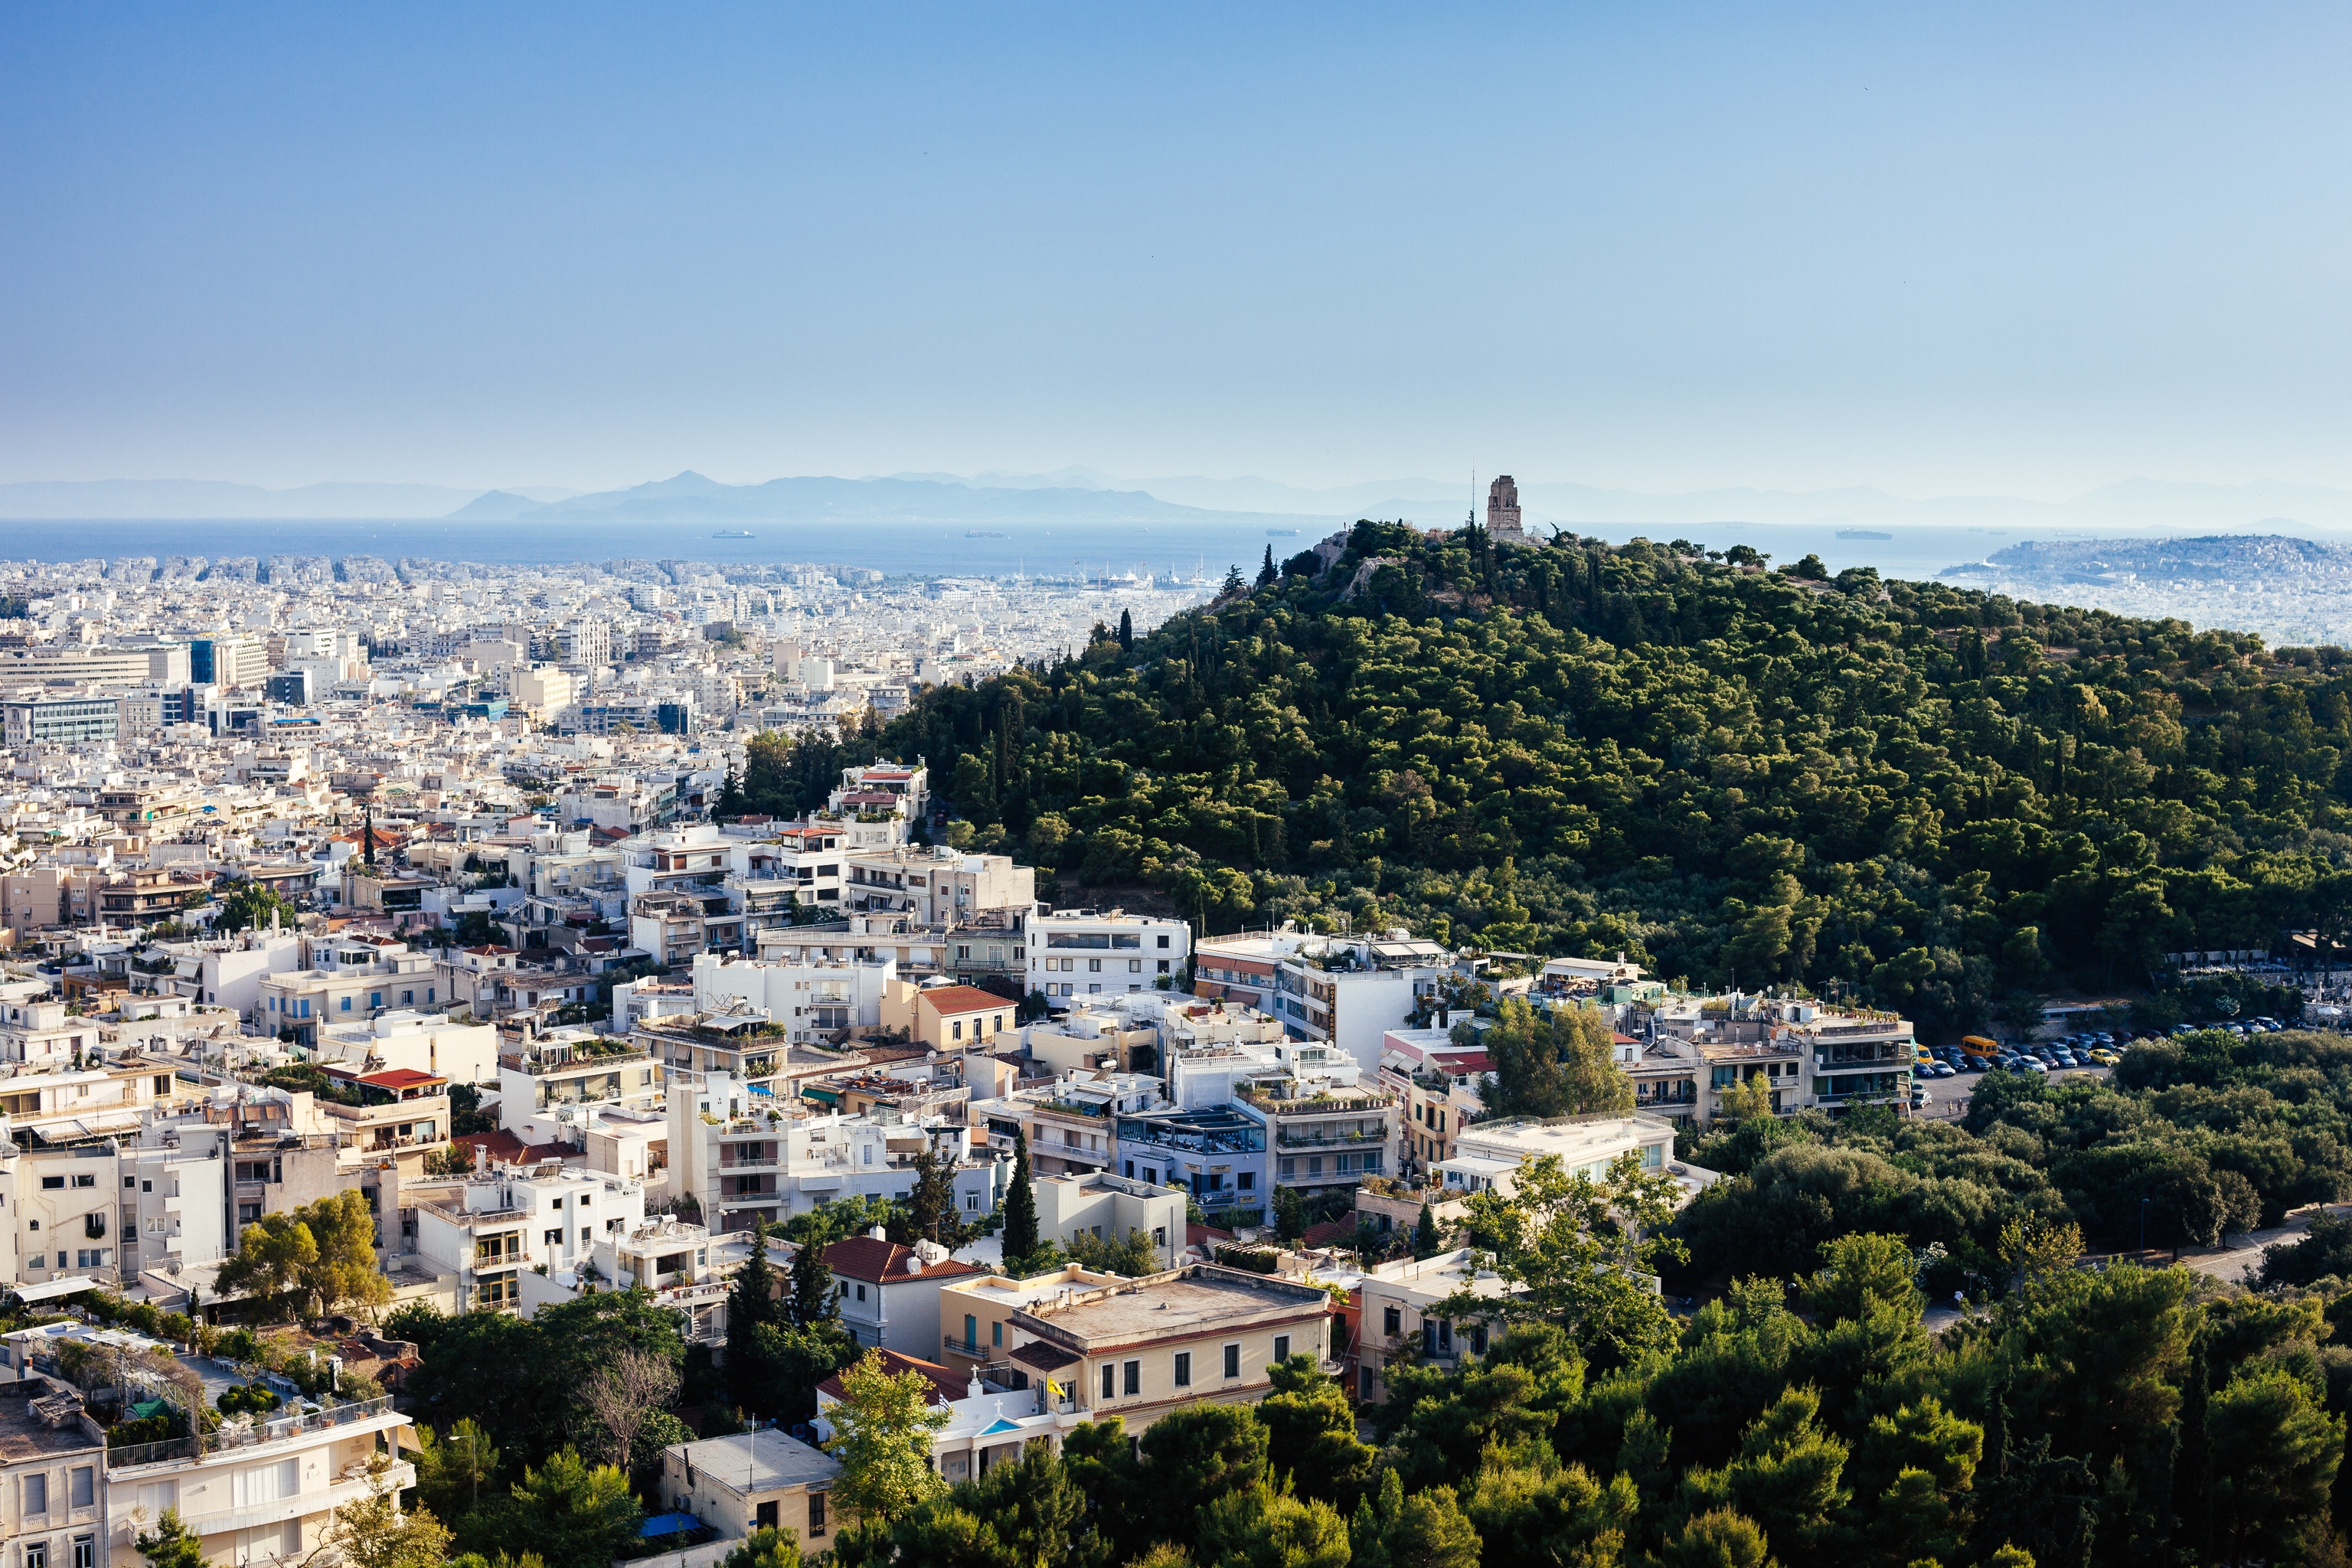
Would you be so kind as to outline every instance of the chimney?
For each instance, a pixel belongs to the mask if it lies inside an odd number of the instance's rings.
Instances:
[[[882,1225],[876,1225],[870,1228],[868,1235],[870,1238],[878,1241],[887,1241],[887,1230]]]

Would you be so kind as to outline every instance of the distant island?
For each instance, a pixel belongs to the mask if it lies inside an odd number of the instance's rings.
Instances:
[[[2034,540],[2009,545],[1980,560],[1947,568],[1940,576],[2011,597],[2099,607],[2126,616],[2184,619],[2200,627],[2217,626],[2257,633],[2273,646],[2308,646],[2340,641],[2343,624],[2352,617],[2352,547],[2274,533],[2183,537]]]
[[[1837,531],[1836,537],[1841,540],[1867,541],[1891,541],[1894,536],[1891,532],[1856,529]]]

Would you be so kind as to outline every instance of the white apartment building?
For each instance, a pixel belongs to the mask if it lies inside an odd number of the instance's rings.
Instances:
[[[656,1303],[679,1313],[688,1343],[723,1344],[727,1327],[728,1278],[748,1255],[748,1244],[738,1237],[719,1237],[704,1227],[664,1215],[617,1230],[602,1228],[583,1258],[540,1272],[527,1269],[518,1277],[522,1290],[521,1311],[528,1317],[543,1306],[573,1300],[587,1290],[641,1287],[652,1294]]]
[[[785,1027],[790,1043],[813,1043],[842,1029],[879,1025],[883,1000],[897,971],[892,961],[838,963],[772,963],[702,953],[692,959],[693,1004],[695,1012],[753,1017]]]
[[[1144,992],[1175,984],[1192,956],[1191,931],[1187,922],[1109,910],[1069,909],[1030,913],[1023,922],[1030,989],[1055,999]]]
[[[1481,1191],[1512,1192],[1520,1168],[1538,1157],[1559,1157],[1568,1173],[1601,1179],[1616,1160],[1632,1152],[1645,1170],[1657,1171],[1674,1165],[1675,1126],[1669,1121],[1639,1114],[1625,1117],[1570,1117],[1539,1121],[1518,1119],[1474,1124],[1456,1134],[1453,1156],[1432,1165],[1433,1175],[1449,1193],[1464,1195]],[[1713,1176],[1704,1172],[1691,1192]]]
[[[974,1150],[969,1127],[961,1121],[929,1120],[915,1124],[875,1115],[812,1114],[720,1072],[677,1083],[667,1103],[671,1189],[697,1197],[707,1223],[719,1232],[748,1228],[754,1220],[772,1223],[852,1195],[902,1199],[913,1191],[915,1158],[926,1151],[952,1165],[951,1183],[959,1213],[970,1222],[995,1211],[1012,1180],[1010,1157]]]
[[[847,908],[865,913],[900,915],[916,925],[955,925],[983,921],[992,914],[1026,913],[1035,906],[1035,870],[1003,855],[970,854],[943,846],[899,847],[852,850],[845,858],[848,868],[842,894]]]
[[[549,1161],[532,1167],[498,1167],[455,1183],[415,1186],[402,1195],[403,1205],[414,1202],[416,1231],[415,1250],[436,1272],[458,1276],[458,1300],[464,1310],[520,1310],[523,1304],[522,1274],[538,1268],[576,1269],[594,1258],[599,1241],[636,1228],[645,1223],[642,1184]]]
[[[396,942],[362,938],[313,945],[311,968],[265,975],[258,980],[256,1022],[267,1030],[305,1045],[315,1043],[322,1026],[367,1022],[382,1011],[435,1007],[443,996],[436,959]]]
[[[221,1141],[199,1133],[185,1140],[150,1147],[102,1138],[70,1146],[21,1150],[13,1142],[0,1144],[0,1281],[33,1284],[85,1276],[115,1285],[135,1279],[142,1268],[214,1261],[226,1255],[230,1234],[228,1170]]]

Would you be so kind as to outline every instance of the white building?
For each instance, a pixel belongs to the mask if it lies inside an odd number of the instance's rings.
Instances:
[[[1174,984],[1185,970],[1192,952],[1190,926],[1184,921],[1127,914],[1120,910],[1059,910],[1031,914],[1024,922],[1030,989],[1056,999],[1143,992]]]
[[[413,1189],[416,1225],[415,1249],[436,1272],[457,1274],[462,1310],[516,1310],[523,1303],[520,1275],[538,1267],[577,1268],[593,1258],[599,1242],[644,1224],[644,1188],[639,1183],[549,1162],[535,1166],[496,1168],[450,1184]]]

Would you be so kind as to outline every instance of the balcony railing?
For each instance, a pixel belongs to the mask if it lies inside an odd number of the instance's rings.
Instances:
[[[1277,1148],[1318,1148],[1359,1145],[1368,1143],[1385,1144],[1390,1134],[1385,1131],[1369,1132],[1359,1131],[1342,1132],[1317,1130],[1312,1133],[1278,1126],[1276,1140]]]
[[[205,1438],[205,1454],[253,1447],[329,1430],[392,1413],[393,1403],[389,1395],[374,1399],[340,1404],[329,1409],[291,1414],[282,1412],[246,1427],[225,1426]],[[110,1471],[198,1457],[194,1438],[183,1437],[108,1449],[107,1465]]]

